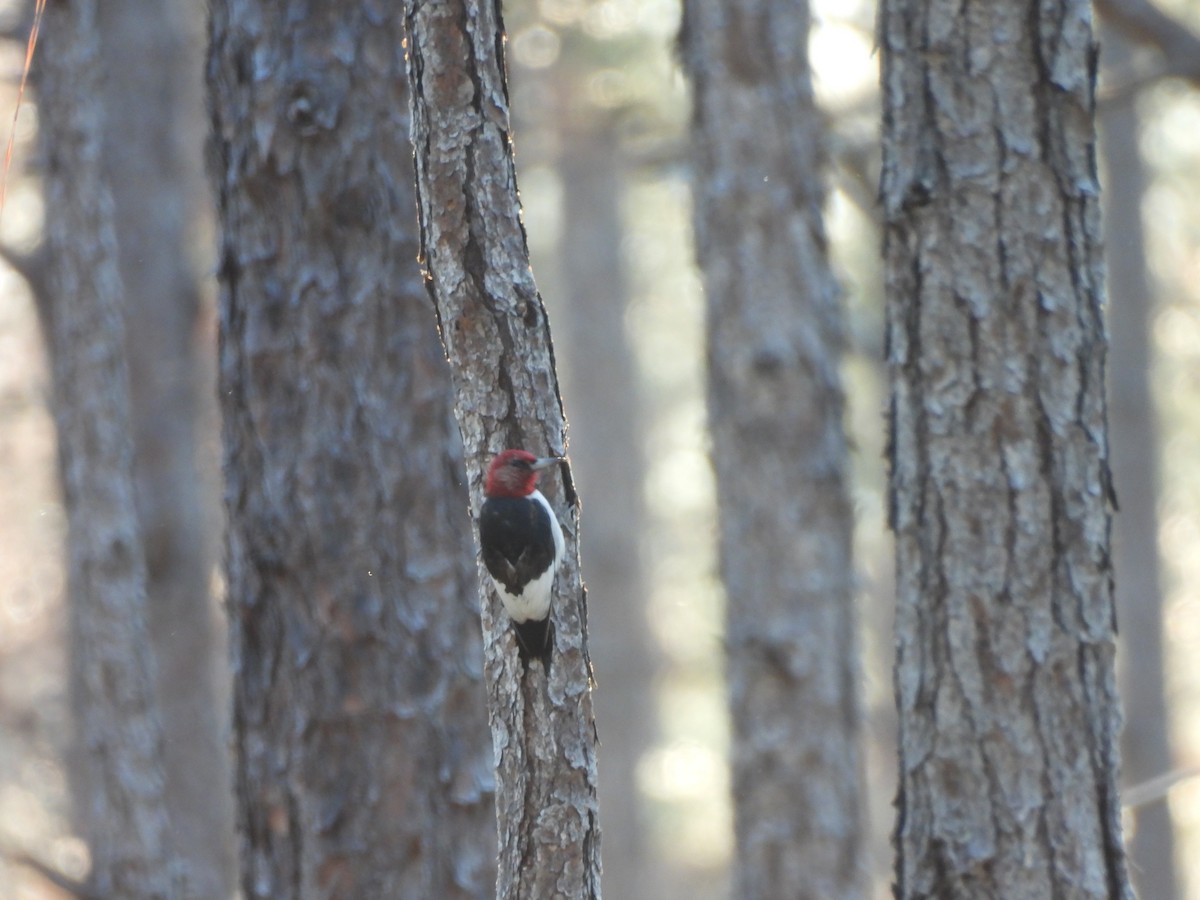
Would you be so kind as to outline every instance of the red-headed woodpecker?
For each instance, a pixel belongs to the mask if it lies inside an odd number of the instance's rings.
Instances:
[[[540,471],[561,461],[558,457],[539,458],[524,450],[508,449],[498,454],[490,464],[485,481],[485,499],[480,512],[479,527],[482,558],[507,613],[514,623],[521,658],[527,665],[530,658],[540,658],[548,672],[553,639],[550,613],[552,584],[564,553],[564,539],[559,522],[549,503],[536,486]]]

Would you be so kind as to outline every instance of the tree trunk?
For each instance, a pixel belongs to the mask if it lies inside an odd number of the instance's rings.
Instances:
[[[490,897],[494,848],[491,814],[493,774],[487,739],[474,573],[462,481],[462,461],[450,419],[451,388],[418,270],[401,14],[376,5],[304,0],[223,0],[212,5],[208,82],[215,129],[211,157],[221,219],[220,390],[224,414],[228,588],[235,672],[235,743],[243,892],[247,898]]]
[[[696,182],[695,235],[708,298],[708,407],[718,488],[721,565],[727,596],[727,661],[733,732],[732,760],[737,853],[734,893],[743,898],[851,898],[864,896],[864,837],[861,818],[859,737],[861,725],[851,552],[853,522],[846,481],[846,442],[842,427],[843,398],[838,368],[842,336],[836,286],[830,273],[822,215],[822,123],[814,103],[807,55],[808,5],[764,0],[689,0],[683,32],[684,57],[694,85],[693,145]]]
[[[491,454],[505,447],[525,447],[537,453],[564,453],[565,427],[546,315],[532,276],[517,194],[501,48],[503,31],[497,0],[408,0],[407,10],[422,251],[455,387],[457,418],[465,447],[473,510],[480,508],[483,470]],[[543,484],[564,528],[567,547],[552,613],[557,635],[548,679],[537,666],[523,673],[508,620],[490,589],[483,603],[484,651],[497,770],[497,814],[500,838],[498,898],[598,898],[600,868],[595,746],[586,631],[586,596],[581,583],[578,554],[578,504],[568,465]]]
[[[885,248],[888,298],[888,353],[892,382],[890,417],[890,516],[897,547],[897,697],[900,725],[900,783],[895,841],[897,897],[1131,898],[1123,850],[1117,784],[1119,711],[1113,664],[1115,631],[1110,555],[1111,498],[1104,384],[1103,274],[1093,133],[1095,56],[1089,3],[1084,0],[980,4],[951,9],[925,0],[888,0],[882,8]]]
[[[608,723],[598,765],[604,796],[606,832],[604,885],[610,896],[627,900],[658,900],[663,890],[661,866],[656,866],[637,781],[637,765],[654,740],[656,716],[655,675],[640,538],[648,526],[642,501],[644,461],[638,383],[625,325],[629,296],[621,250],[621,153],[612,124],[591,108],[586,122],[574,120],[563,127],[564,148],[558,166],[563,185],[563,228],[559,257],[564,276],[563,328],[559,333],[570,355],[564,373],[564,396],[575,413],[572,419],[572,460],[582,495],[588,497],[588,589],[595,602],[589,612],[589,631],[595,659],[598,714]],[[578,78],[566,82],[578,87]]]
[[[200,367],[196,337],[200,302],[197,276],[188,257],[194,210],[204,197],[199,147],[188,153],[187,133],[201,107],[198,85],[192,90],[192,77],[199,63],[182,2],[159,0],[149,3],[102,2],[97,6],[104,116],[103,157],[113,195],[121,277],[125,285],[137,503],[147,563],[150,635],[158,666],[158,692],[165,732],[166,795],[175,854],[187,864],[188,893],[201,898],[229,897],[234,889],[233,800],[224,724],[226,704],[215,667],[224,662],[210,587],[215,554],[215,516],[199,471]]]
[[[39,133],[44,159],[46,239],[50,291],[46,313],[55,387],[54,400],[63,491],[68,523],[68,589],[72,702],[75,714],[78,772],[74,780],[76,817],[92,855],[89,888],[101,897],[154,898],[173,896],[163,784],[161,723],[153,694],[153,668],[146,637],[146,574],[134,496],[129,382],[124,355],[125,332],[111,198],[100,167],[101,118],[97,101],[98,49],[95,0],[61,0],[47,7],[39,75]]]
[[[1122,746],[1126,784],[1138,784],[1167,773],[1173,768],[1164,677],[1162,594],[1159,576],[1157,501],[1158,489],[1159,430],[1150,385],[1149,321],[1156,300],[1146,262],[1146,245],[1141,216],[1147,176],[1137,143],[1141,135],[1140,118],[1132,99],[1105,106],[1100,118],[1106,175],[1104,193],[1109,295],[1108,312],[1112,345],[1110,374],[1113,472],[1121,507],[1115,521],[1116,598],[1125,664],[1122,669],[1122,693],[1127,711]],[[1170,811],[1164,798],[1132,812],[1137,822],[1130,848],[1137,894],[1147,900],[1172,900],[1177,896]],[[1127,43],[1109,29],[1104,44],[1106,65],[1125,66],[1131,56]]]

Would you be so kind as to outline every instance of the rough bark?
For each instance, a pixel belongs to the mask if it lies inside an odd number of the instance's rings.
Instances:
[[[708,409],[718,490],[721,570],[727,592],[727,664],[733,732],[732,766],[737,853],[735,879],[737,897],[851,898],[864,896],[864,845],[860,793],[858,666],[851,555],[853,521],[846,480],[847,447],[842,425],[843,397],[838,367],[843,338],[836,289],[829,267],[822,215],[822,122],[814,103],[807,55],[808,5],[757,0],[691,0],[686,6],[683,46],[694,95],[695,238],[706,285],[708,330]]]
[[[900,726],[900,782],[895,840],[897,897],[1130,898],[1117,791],[1119,709],[1113,665],[1115,628],[1110,556],[1111,496],[1104,382],[1103,275],[1093,133],[1095,57],[1089,2],[1074,0],[949,6],[927,0],[887,0],[881,11],[884,105],[884,211],[890,371],[890,510],[897,551],[897,658],[895,680]]]
[[[1147,176],[1138,145],[1141,118],[1132,99],[1105,105],[1099,120],[1105,169],[1104,202],[1109,303],[1108,318],[1111,333],[1110,414],[1114,481],[1121,505],[1115,518],[1114,555],[1118,617],[1121,628],[1121,647],[1127,664],[1122,667],[1122,695],[1127,712],[1122,741],[1125,784],[1139,784],[1168,773],[1173,768],[1164,677],[1163,608],[1158,549],[1159,429],[1149,382],[1151,363],[1149,322],[1156,300],[1146,262],[1146,241],[1141,216]],[[1130,847],[1133,877],[1139,895],[1147,900],[1173,900],[1177,895],[1171,815],[1164,798],[1131,812],[1136,825]],[[1106,34],[1104,60],[1109,72],[1129,63],[1130,46],[1110,30]]]
[[[247,898],[490,897],[494,854],[491,757],[488,746],[474,568],[462,480],[462,463],[450,415],[450,384],[418,266],[401,13],[379,2],[226,0],[212,4],[208,81],[215,128],[211,156],[220,212],[220,391],[224,413],[228,589],[235,671],[235,745],[243,892]]]
[[[546,314],[532,276],[517,194],[502,50],[503,28],[496,0],[408,1],[407,11],[422,252],[455,387],[457,419],[464,443],[474,512],[481,502],[482,473],[490,455],[501,448],[520,445],[540,454],[565,452],[565,425]],[[543,479],[543,488],[559,516],[568,543],[551,613],[557,630],[549,678],[536,667],[523,674],[508,621],[492,591],[484,589],[484,653],[497,772],[497,813],[500,847],[497,893],[499,898],[600,897],[599,825],[596,791],[596,738],[589,679],[585,595],[579,572],[577,500],[568,464]]]
[[[624,326],[630,297],[621,250],[621,153],[612,123],[590,108],[586,123],[572,117],[563,127],[564,146],[558,166],[563,185],[563,227],[559,252],[565,294],[560,342],[571,356],[563,374],[564,394],[573,411],[571,457],[582,495],[588,498],[587,528],[589,611],[589,633],[595,664],[597,714],[608,723],[598,765],[605,812],[605,888],[610,896],[632,900],[661,898],[664,874],[656,863],[644,817],[637,779],[638,763],[653,741],[656,721],[655,674],[639,537],[648,526],[642,497],[644,468],[639,393],[632,352]],[[579,78],[566,81],[578,88]]]
[[[158,665],[157,690],[166,737],[164,759],[173,851],[187,866],[188,892],[201,898],[228,897],[234,888],[233,798],[224,725],[226,705],[216,666],[224,662],[210,588],[215,552],[215,515],[199,471],[200,362],[196,337],[200,305],[198,279],[188,256],[193,214],[203,188],[200,147],[186,142],[202,102],[195,73],[200,61],[183,2],[158,0],[148,3],[100,3],[97,9],[102,71],[99,83],[104,111],[103,159],[113,197],[121,278],[125,286],[137,504],[146,557],[149,630]]]
[[[67,550],[71,680],[78,772],[73,779],[75,816],[91,851],[90,889],[100,896],[151,898],[175,896],[168,847],[162,764],[162,728],[153,693],[153,665],[146,638],[146,573],[134,496],[129,382],[124,355],[125,330],[111,198],[100,170],[101,118],[97,101],[98,47],[95,0],[62,0],[47,6],[38,78],[39,136],[43,153],[49,293],[47,314],[62,485],[68,524]]]

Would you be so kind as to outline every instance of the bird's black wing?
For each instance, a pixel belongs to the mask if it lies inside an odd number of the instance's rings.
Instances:
[[[479,522],[482,556],[488,572],[514,596],[520,596],[528,583],[546,572],[554,562],[555,544],[549,514],[542,504],[526,498],[489,498],[483,504]]]

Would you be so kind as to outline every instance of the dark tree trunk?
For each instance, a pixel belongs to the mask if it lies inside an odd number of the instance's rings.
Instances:
[[[200,474],[200,436],[201,394],[202,371],[198,351],[199,287],[189,254],[197,202],[204,199],[199,134],[188,134],[203,106],[196,72],[201,60],[183,1],[156,0],[142,3],[102,2],[97,6],[104,116],[103,159],[113,195],[121,277],[126,292],[127,352],[131,380],[136,492],[147,565],[148,622],[158,668],[157,686],[166,738],[164,759],[173,851],[187,866],[188,893],[201,898],[229,897],[234,887],[233,800],[224,723],[227,707],[217,666],[225,664],[210,587],[216,544],[214,504],[206,490],[213,480]]]
[[[243,892],[247,898],[481,898],[491,895],[494,854],[492,758],[487,737],[475,579],[460,453],[450,414],[450,385],[418,267],[401,13],[370,2],[225,0],[213,3],[208,81],[215,129],[211,157],[222,225],[220,394],[224,413],[229,601],[235,671],[235,741]]]
[[[507,91],[501,53],[503,29],[496,0],[408,0],[409,70],[413,86],[413,122],[423,254],[455,387],[458,421],[465,448],[474,510],[480,503],[482,474],[491,454],[502,448],[523,446],[541,454],[565,451],[565,426],[546,315],[532,277],[520,214],[510,136]],[[559,515],[568,544],[552,610],[557,635],[548,679],[537,666],[523,674],[508,620],[490,589],[483,604],[485,670],[489,685],[491,723],[497,763],[497,810],[500,840],[498,898],[600,897],[599,829],[596,790],[596,739],[590,690],[585,599],[578,563],[578,507],[568,465],[543,487]]]
[[[153,665],[146,632],[146,571],[134,497],[131,419],[120,279],[111,198],[100,167],[101,116],[97,95],[98,49],[95,0],[61,0],[47,7],[38,76],[39,132],[44,161],[48,290],[45,313],[55,384],[54,403],[64,501],[68,520],[68,589],[72,701],[76,729],[75,818],[88,843],[91,859],[89,888],[98,895],[136,899],[178,896],[172,883],[162,765],[162,730],[153,690]]]
[[[977,4],[951,8],[925,0],[887,0],[882,9],[885,245],[891,378],[891,520],[897,548],[897,697],[900,725],[900,786],[895,840],[897,897],[1130,898],[1117,794],[1119,712],[1114,670],[1115,627],[1110,556],[1111,497],[1104,379],[1103,274],[1093,128],[1095,50],[1086,0]]]
[[[1132,100],[1106,105],[1100,117],[1103,158],[1106,170],[1104,193],[1109,296],[1108,313],[1112,347],[1109,379],[1114,483],[1120,500],[1114,535],[1117,604],[1123,651],[1122,690],[1126,713],[1122,747],[1126,785],[1135,785],[1163,775],[1173,770],[1164,679],[1162,599],[1158,550],[1159,429],[1149,382],[1151,363],[1149,324],[1156,299],[1146,261],[1147,250],[1141,216],[1147,176],[1138,145],[1141,136],[1140,117]],[[1177,895],[1171,813],[1164,798],[1132,812],[1136,826],[1130,848],[1135,883],[1143,900],[1173,900]],[[1110,30],[1104,43],[1106,66],[1123,67],[1130,57],[1128,44]]]
[[[851,552],[853,521],[846,480],[847,447],[842,425],[843,397],[838,368],[843,339],[836,287],[830,273],[823,222],[822,121],[813,100],[807,53],[808,5],[767,0],[688,0],[683,35],[685,59],[694,87],[695,224],[708,304],[708,403],[721,532],[721,568],[727,592],[727,661],[733,733],[732,762],[737,853],[736,896],[744,898],[862,898],[865,870],[858,742],[861,728]]]

